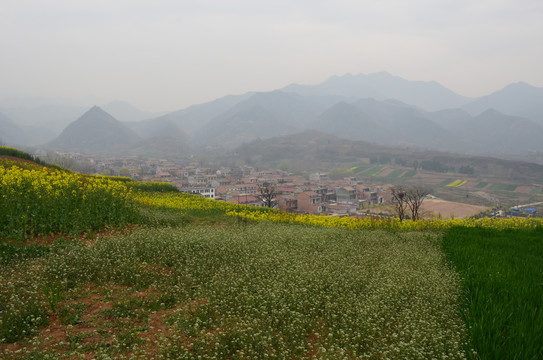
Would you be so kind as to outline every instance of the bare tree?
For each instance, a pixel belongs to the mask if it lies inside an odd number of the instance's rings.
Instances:
[[[275,198],[276,196],[276,191],[275,187],[273,183],[266,182],[261,185],[259,185],[259,193],[260,194],[256,195],[264,204],[264,206],[271,208],[275,206],[277,202]]]
[[[407,207],[407,192],[404,186],[396,186],[391,188],[391,193],[393,204],[395,208],[398,217],[402,222],[405,218]]]
[[[428,188],[420,185],[409,186],[409,187],[400,185],[392,188],[391,191],[392,198],[398,218],[402,221],[406,218],[407,212],[409,210],[412,220],[420,219],[421,215],[421,207],[424,200],[430,192]]]
[[[426,187],[421,185],[415,185],[410,187],[409,187],[406,193],[407,199],[407,205],[411,213],[411,219],[416,220],[420,219],[421,213],[421,207],[423,202],[426,197],[431,191]]]

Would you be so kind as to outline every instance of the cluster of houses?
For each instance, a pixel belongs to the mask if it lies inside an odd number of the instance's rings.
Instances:
[[[110,157],[72,153],[56,153],[59,157],[75,161],[86,166],[84,172],[99,174],[127,176],[144,181],[159,181],[172,183],[180,190],[212,199],[253,206],[265,206],[260,191],[266,183],[274,188],[273,203],[275,207],[287,212],[310,214],[343,215],[358,215],[368,216],[367,205],[374,204],[392,204],[391,185],[369,185],[353,177],[349,177],[338,180],[329,178],[326,173],[316,172],[306,176],[296,175],[280,170],[269,170],[259,171],[249,166],[243,166],[234,168],[222,167],[217,169],[203,166],[198,162],[180,164],[170,160],[142,158],[134,156],[118,157]],[[535,217],[540,215],[535,207],[522,205],[505,211],[498,208],[479,215],[491,217]],[[47,152],[33,154],[39,157],[48,157]],[[528,205],[541,205],[541,202]],[[377,216],[370,212],[369,216]],[[389,216],[382,214],[378,216]]]
[[[92,172],[100,174],[128,176],[143,181],[157,181],[173,183],[180,190],[212,199],[253,206],[265,206],[261,196],[261,190],[265,183],[274,188],[274,206],[284,211],[309,214],[347,215],[355,213],[369,204],[391,203],[390,186],[367,185],[353,177],[336,180],[329,179],[327,174],[318,172],[306,176],[296,175],[280,170],[267,170],[259,171],[249,166],[244,166],[233,168],[222,167],[218,169],[203,166],[197,162],[181,165],[171,161],[162,159],[144,159],[136,157],[104,157],[75,154],[61,154],[78,161],[88,163],[93,167]]]
[[[141,177],[146,181],[167,181],[175,185],[182,191],[203,196],[207,198],[225,201],[237,204],[257,206],[264,206],[261,194],[262,187],[267,186],[273,188],[275,207],[284,211],[311,214],[353,214],[368,204],[376,204],[389,203],[391,199],[389,187],[385,186],[367,186],[353,177],[336,180],[329,179],[326,174],[318,173],[311,174],[307,177],[296,175],[280,170],[270,170],[258,171],[248,166],[232,169],[223,167],[217,170],[201,167],[196,162],[184,167],[174,165],[158,166],[155,175]]]

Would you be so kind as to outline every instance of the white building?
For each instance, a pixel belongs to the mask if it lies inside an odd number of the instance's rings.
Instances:
[[[181,191],[198,195],[211,199],[215,199],[215,188],[211,187],[192,187],[190,188],[185,188],[181,189]]]

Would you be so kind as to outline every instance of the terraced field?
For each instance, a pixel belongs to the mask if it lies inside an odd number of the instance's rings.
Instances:
[[[451,187],[453,187],[457,188],[461,187],[467,183],[468,181],[466,180],[458,179],[444,186]]]
[[[488,182],[479,182],[478,184],[473,187],[476,189],[481,189],[485,188],[488,184]]]
[[[495,191],[503,191],[514,192],[517,187],[517,185],[509,184],[493,184],[487,189]]]

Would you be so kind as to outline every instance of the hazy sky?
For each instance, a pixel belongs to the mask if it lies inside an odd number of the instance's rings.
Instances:
[[[327,0],[236,0],[181,1],[177,0],[0,0],[0,97],[15,96],[61,97],[83,101],[125,100],[144,110],[175,110],[230,94],[277,89],[291,83],[316,84],[333,75],[368,73],[386,71],[409,80],[434,80],[463,95],[480,96],[499,89],[512,82],[525,81],[535,86],[543,86],[543,0]]]

